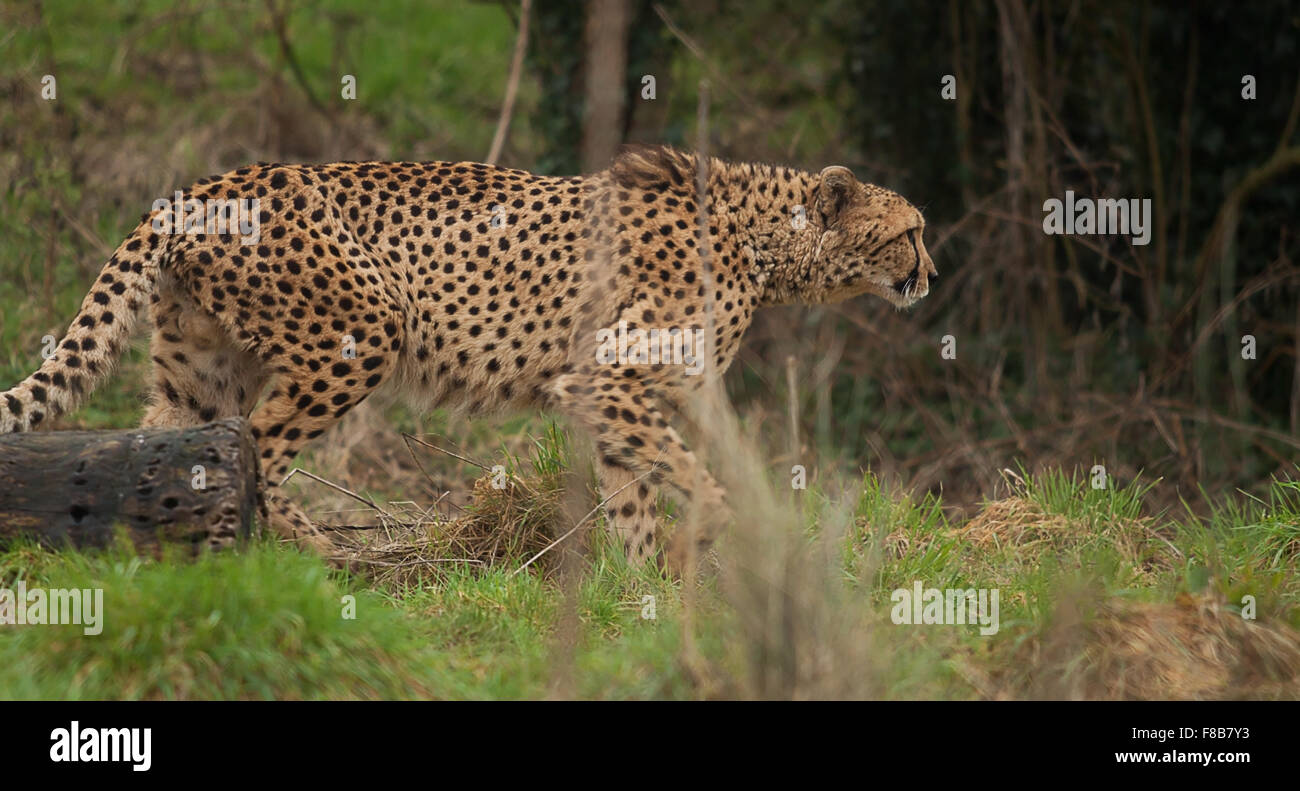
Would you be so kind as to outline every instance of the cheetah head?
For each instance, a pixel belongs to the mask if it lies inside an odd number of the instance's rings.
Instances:
[[[820,302],[837,302],[866,293],[878,295],[899,308],[908,307],[927,295],[938,274],[923,242],[924,220],[919,210],[897,193],[874,185],[861,182],[844,166],[830,166],[821,171],[815,189],[814,202],[820,226],[809,274]]]

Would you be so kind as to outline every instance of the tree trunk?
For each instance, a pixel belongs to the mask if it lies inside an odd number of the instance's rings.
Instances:
[[[140,549],[157,553],[164,543],[179,543],[197,553],[203,547],[220,550],[248,536],[257,502],[257,452],[246,421],[238,417],[189,428],[142,428],[133,430],[40,432],[0,435],[0,543],[26,536],[48,546],[102,547],[111,544],[119,529]]]

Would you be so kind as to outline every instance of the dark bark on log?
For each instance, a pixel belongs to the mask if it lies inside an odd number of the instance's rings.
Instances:
[[[248,536],[257,502],[257,452],[246,421],[240,417],[189,428],[144,428],[120,431],[59,431],[0,435],[0,544],[21,537],[33,538],[47,546],[103,547],[113,543],[116,532],[123,532],[139,549],[157,553],[164,544],[178,543],[192,550],[228,548]]]

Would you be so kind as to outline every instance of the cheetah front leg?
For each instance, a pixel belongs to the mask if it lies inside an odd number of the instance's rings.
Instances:
[[[658,487],[648,484],[646,475],[639,476],[626,467],[603,462],[599,466],[600,493],[605,502],[607,526],[613,535],[620,543],[628,560],[635,565],[640,565],[654,550],[656,526],[656,508]]]
[[[560,378],[557,387],[560,405],[592,434],[600,462],[603,498],[611,498],[606,510],[615,534],[622,540],[629,562],[637,566],[655,554],[653,490],[661,486],[687,509],[687,517],[674,533],[661,560],[670,572],[680,575],[692,545],[699,553],[709,548],[730,520],[731,513],[721,487],[667,421],[645,384],[628,372],[636,369],[602,366],[585,368]],[[618,492],[629,479],[640,481]],[[642,497],[639,483],[645,483],[646,496]]]

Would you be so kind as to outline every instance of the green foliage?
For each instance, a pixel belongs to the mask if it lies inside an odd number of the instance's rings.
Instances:
[[[1078,471],[1047,470],[1037,476],[1027,476],[1024,491],[1025,496],[1041,505],[1047,512],[1082,521],[1093,527],[1119,519],[1137,519],[1141,514],[1143,496],[1159,483],[1143,484],[1136,478],[1122,486],[1117,486],[1114,480],[1103,472],[1082,474]]]
[[[1200,516],[1189,506],[1179,539],[1187,546],[1187,578],[1183,586],[1191,591],[1211,586],[1231,602],[1239,603],[1245,595],[1256,595],[1260,607],[1282,612],[1293,626],[1300,627],[1300,611],[1293,603],[1300,592],[1300,583],[1294,572],[1300,547],[1300,482],[1289,480],[1273,480],[1264,497],[1249,496],[1208,503],[1208,515]]]
[[[1243,9],[1170,3],[1094,3],[1085,14],[1067,5],[1035,7],[1021,3],[949,3],[936,13],[918,14],[909,2],[846,4],[844,23],[836,29],[845,62],[836,81],[846,98],[847,128],[870,158],[865,172],[923,203],[931,227],[963,222],[938,259],[939,269],[976,288],[933,292],[948,305],[929,326],[964,339],[964,353],[986,371],[999,364],[1007,393],[1023,393],[1031,405],[1072,402],[1081,388],[1100,393],[1134,393],[1227,416],[1251,426],[1247,432],[1226,431],[1214,422],[1189,425],[1201,479],[1253,484],[1281,470],[1274,453],[1295,454],[1253,429],[1295,431],[1295,307],[1300,291],[1292,264],[1300,252],[1294,219],[1300,215],[1300,186],[1293,169],[1266,170],[1273,153],[1297,146],[1296,16],[1285,4],[1255,4]],[[1153,213],[1150,245],[1130,245],[1125,237],[1046,237],[1039,233],[1044,199],[1063,197],[1067,189],[1084,196],[1151,199]],[[1135,455],[1158,457],[1162,441],[1136,425],[1125,450]],[[998,431],[999,416],[976,414],[950,416],[979,438]],[[1247,333],[1267,352],[1243,361],[1241,338]],[[940,98],[942,76],[955,75],[956,100]],[[1242,98],[1244,75],[1257,81],[1257,99]],[[1194,483],[1185,469],[1172,464],[1157,471]],[[1256,176],[1241,205],[1233,204],[1233,190]],[[1076,455],[1101,455],[1105,448],[1084,442]],[[1088,375],[1068,389],[1064,386],[1083,365]],[[854,409],[840,386],[835,407]],[[1024,411],[1024,421],[1045,420],[1045,416]]]
[[[573,174],[581,171],[581,153],[586,107],[585,80],[586,68],[586,4],[572,0],[535,3],[526,57],[530,74],[540,87],[539,114],[533,123],[543,143],[532,170],[548,174]],[[624,76],[625,97],[623,137],[627,137],[640,104],[641,76],[651,73],[662,79],[671,60],[668,33],[659,25],[650,0],[635,0],[629,4],[631,18],[628,29],[627,64]],[[678,4],[666,1],[660,5],[672,9]],[[672,138],[651,140],[651,142],[675,142]]]

